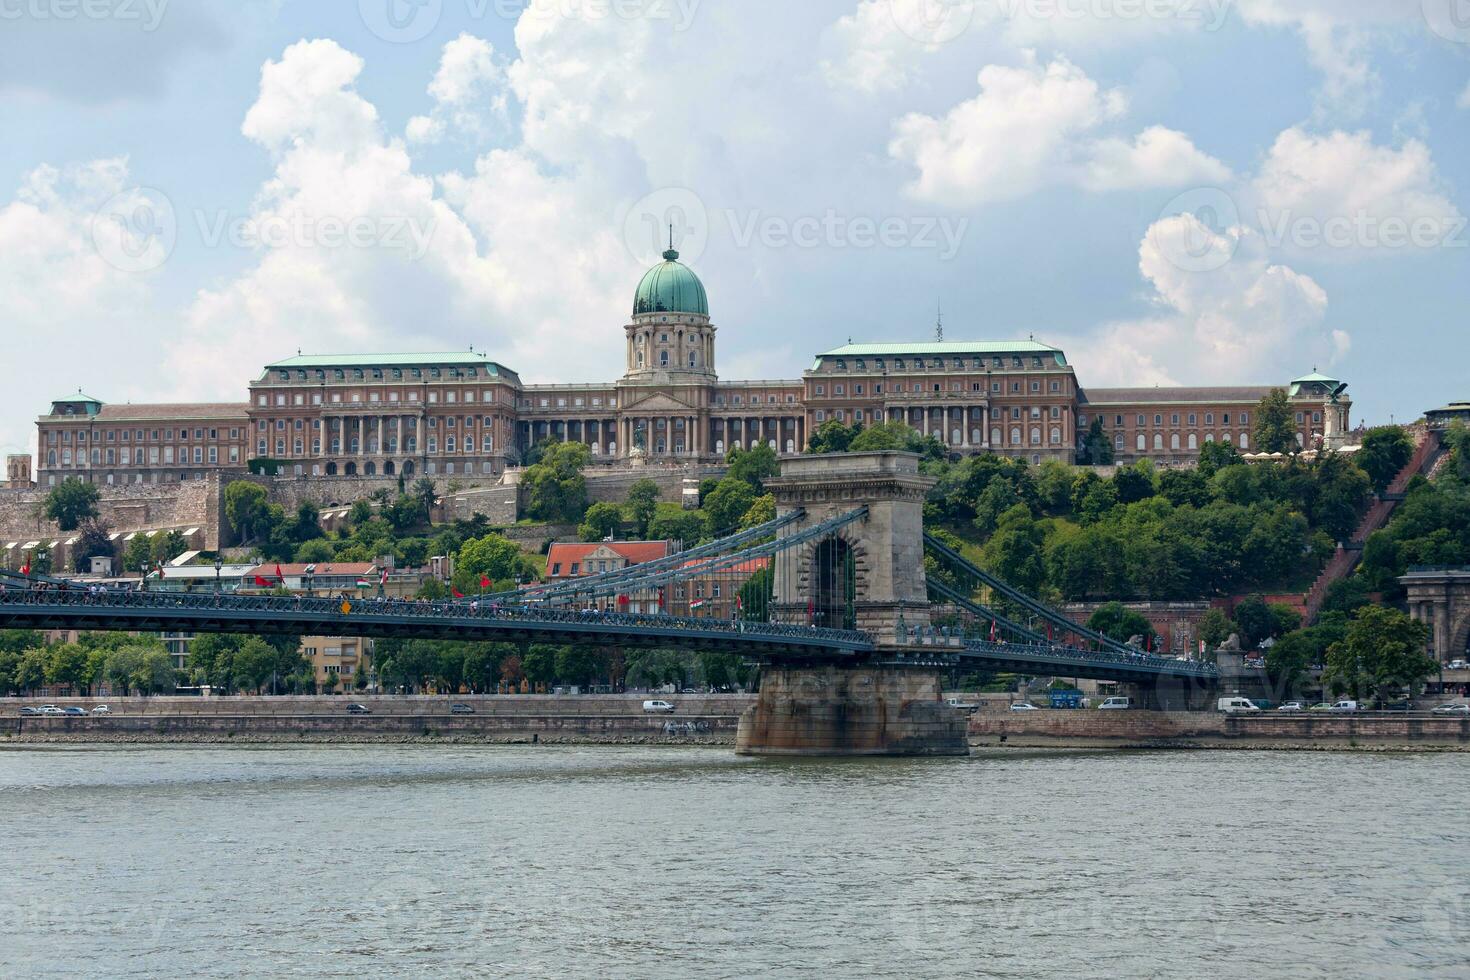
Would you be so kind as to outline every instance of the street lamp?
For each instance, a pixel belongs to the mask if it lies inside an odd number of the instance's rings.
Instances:
[[[223,564],[222,556],[217,553],[213,563],[216,573],[216,595],[220,594],[222,590],[221,576]]]
[[[147,587],[148,561],[140,561],[139,569],[140,573],[140,591],[147,592]]]

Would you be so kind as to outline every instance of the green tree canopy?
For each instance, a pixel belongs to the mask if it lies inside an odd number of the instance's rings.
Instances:
[[[830,419],[821,424],[811,435],[806,450],[807,454],[826,454],[847,452],[853,440],[862,430],[861,423],[850,427],[835,419]]]
[[[1152,625],[1145,617],[1115,601],[1107,603],[1097,609],[1089,618],[1086,624],[1088,628],[1100,632],[1121,643],[1126,643],[1135,636],[1142,637],[1146,646],[1152,646],[1151,638],[1153,634]]]
[[[733,448],[727,455],[728,471],[727,478],[741,480],[749,485],[757,496],[764,493],[764,480],[779,473],[780,465],[776,450],[766,443],[760,443],[747,449]]]
[[[1360,699],[1371,697],[1384,699],[1402,691],[1415,689],[1438,668],[1438,663],[1425,652],[1430,632],[1426,625],[1391,607],[1365,606],[1358,610],[1349,624],[1345,638],[1328,648],[1324,680],[1332,690],[1349,693]]]
[[[582,471],[590,462],[590,450],[584,443],[555,443],[545,450],[539,462],[527,468],[522,481],[527,493],[527,512],[534,520],[580,522],[587,507],[586,481]]]
[[[500,534],[491,534],[468,542],[460,549],[456,563],[457,571],[475,577],[486,576],[495,581],[510,579],[526,571],[526,557],[517,545]]]
[[[226,517],[232,529],[243,543],[252,543],[269,533],[267,495],[264,488],[250,481],[236,480],[227,485],[224,492],[224,507]]]
[[[1267,453],[1297,453],[1300,448],[1297,442],[1297,428],[1295,424],[1293,410],[1285,390],[1280,388],[1274,388],[1260,400],[1255,409],[1253,438],[1257,451]]]
[[[635,525],[635,532],[638,538],[646,539],[649,533],[649,529],[657,510],[657,503],[661,493],[659,486],[654,480],[644,478],[637,481],[629,489],[627,499],[628,511]]]
[[[623,509],[614,503],[599,502],[591,505],[586,511],[583,521],[579,527],[579,536],[583,542],[599,542],[611,537],[617,537],[622,527],[623,521]]]
[[[97,486],[73,477],[65,479],[48,493],[44,503],[44,514],[47,519],[55,522],[61,531],[71,531],[77,529],[83,520],[98,517],[97,503],[101,496]]]
[[[1360,450],[1354,455],[1354,461],[1367,475],[1375,492],[1382,494],[1396,476],[1408,463],[1414,452],[1414,443],[1405,430],[1397,425],[1373,428],[1363,437]]]
[[[749,483],[727,476],[705,500],[704,510],[707,515],[711,531],[716,535],[727,534],[739,526],[742,518],[755,502],[756,493]]]

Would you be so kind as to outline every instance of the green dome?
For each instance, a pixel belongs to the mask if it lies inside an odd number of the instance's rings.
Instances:
[[[700,280],[690,269],[678,262],[679,253],[671,248],[663,254],[665,261],[649,270],[640,282],[635,296],[634,315],[665,313],[693,314],[707,317],[709,313],[707,294]]]

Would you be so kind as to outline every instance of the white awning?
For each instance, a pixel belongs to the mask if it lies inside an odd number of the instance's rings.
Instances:
[[[201,552],[197,550],[187,551],[183,553],[169,563],[173,567],[178,567],[188,565],[194,558],[198,556]]]
[[[183,534],[185,537],[189,537],[199,533],[200,529],[199,527],[193,527],[184,531]],[[196,555],[199,552],[195,552]]]
[[[33,541],[35,540],[27,542],[22,546],[26,549],[32,549],[40,545],[40,541]]]
[[[114,532],[108,536],[108,541],[116,541],[122,536],[122,532]]]
[[[65,545],[69,547],[77,543],[79,537],[75,536],[66,540]]]

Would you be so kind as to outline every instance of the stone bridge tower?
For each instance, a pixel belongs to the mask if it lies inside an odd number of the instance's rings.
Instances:
[[[805,657],[800,662],[770,661],[763,665],[759,698],[741,719],[736,752],[753,755],[966,755],[965,716],[942,702],[940,673],[934,668],[896,664],[901,628],[930,623],[923,557],[922,504],[934,481],[918,473],[919,456],[898,452],[879,452],[784,458],[780,477],[764,481],[775,497],[779,514],[805,510],[798,531],[866,505],[868,516],[775,561],[775,614],[784,621],[863,630],[875,640],[872,654]]]
[[[765,482],[776,499],[778,516],[804,509],[797,531],[866,506],[867,517],[799,550],[793,561],[778,561],[775,570],[776,613],[785,621],[859,629],[872,635],[882,646],[898,642],[898,628],[930,623],[923,559],[923,502],[936,481],[918,473],[918,456],[898,451],[797,457],[784,460],[780,476]]]

